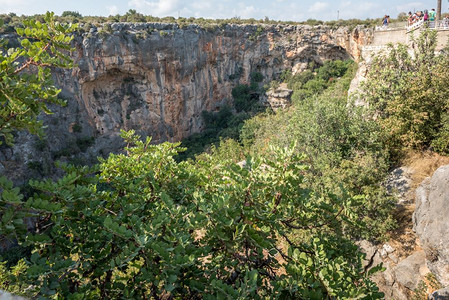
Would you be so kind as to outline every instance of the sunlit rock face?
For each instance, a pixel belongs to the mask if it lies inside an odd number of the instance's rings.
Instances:
[[[311,63],[319,65],[328,60],[353,58],[357,60],[364,43],[369,43],[372,30],[339,28],[283,25],[225,25],[208,28],[192,25],[182,28],[175,24],[145,23],[115,23],[87,29],[74,37],[72,57],[76,65],[72,70],[54,70],[55,83],[62,89],[61,97],[67,100],[67,107],[53,107],[54,114],[41,116],[47,130],[46,144],[27,134],[18,134],[15,149],[0,149],[0,171],[18,181],[26,175],[36,177],[35,172],[26,167],[31,162],[37,171],[46,175],[54,173],[53,163],[55,159],[94,161],[97,156],[118,151],[124,147],[119,135],[120,131],[133,129],[142,136],[151,136],[155,143],[180,140],[205,129],[201,111],[217,111],[224,105],[233,106],[231,91],[237,84],[249,84],[253,73],[260,73],[263,78],[260,86],[278,78],[283,71],[301,72]]]
[[[321,64],[324,60],[337,59],[358,58],[360,35],[344,29],[334,30],[326,27],[284,26],[229,25],[208,29],[192,25],[182,29],[172,24],[146,24],[119,23],[110,25],[109,33],[105,33],[103,28],[94,29],[76,38],[74,56],[77,66],[72,72],[59,77],[63,79],[65,88],[70,91],[78,102],[81,110],[85,110],[89,118],[88,122],[95,130],[98,135],[116,134],[121,129],[135,129],[145,135],[152,135],[155,141],[177,141],[201,130],[203,125],[200,115],[203,110],[213,111],[225,104],[232,104],[231,90],[238,83],[248,83],[252,72],[260,72],[267,83],[286,69],[299,71],[310,62]]]

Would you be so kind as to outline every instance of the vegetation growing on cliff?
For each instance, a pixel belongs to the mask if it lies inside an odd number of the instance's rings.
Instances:
[[[370,273],[362,267],[363,256],[354,244],[354,238],[382,239],[394,225],[390,214],[394,203],[381,184],[390,166],[390,153],[397,154],[399,138],[406,146],[421,147],[433,145],[446,134],[444,121],[447,117],[446,76],[439,73],[448,66],[445,56],[435,56],[423,50],[418,50],[415,62],[399,48],[385,63],[400,63],[391,74],[382,69],[367,82],[368,102],[374,106],[378,119],[368,117],[372,111],[348,104],[347,91],[356,66],[350,62],[329,62],[298,75],[285,73],[282,77],[294,90],[292,107],[276,114],[264,113],[238,124],[226,140],[192,160],[177,162],[175,158],[183,149],[177,144],[152,145],[150,137],[144,141],[132,132],[121,132],[127,146],[122,154],[111,154],[91,168],[60,165],[67,175],[58,180],[31,181],[32,196],[24,196],[6,177],[0,177],[0,231],[27,249],[22,259],[12,258],[0,263],[0,288],[30,297],[65,298],[167,298],[192,299],[341,298],[382,298],[381,294],[369,278]],[[229,110],[224,109],[216,114],[204,114],[204,120],[214,130],[213,134],[233,128]],[[257,86],[260,76],[255,75],[253,85],[236,89],[233,94],[241,113],[248,114],[253,99],[247,94]],[[14,72],[1,78],[4,84],[16,76],[17,84],[2,89],[3,96],[15,90],[17,99],[30,99],[28,94],[20,93],[26,84],[22,79],[31,75]],[[48,89],[55,98],[58,92],[46,76],[30,88],[33,96]],[[418,86],[419,106],[405,88],[411,81]],[[50,14],[46,24],[30,23],[41,34],[47,34],[45,27],[53,21]],[[435,104],[442,110],[434,123],[427,120]],[[35,117],[45,106],[37,106],[31,116],[32,129],[38,127]],[[26,128],[21,122],[9,124],[4,137],[12,130]],[[418,43],[432,45],[433,37],[426,32]],[[33,217],[36,227],[30,232],[23,219]],[[69,42],[57,26],[55,41]],[[8,97],[3,100],[10,110],[17,108]],[[426,136],[420,132],[434,133],[428,141],[416,138]],[[58,52],[51,50],[47,59],[51,60]],[[4,61],[16,52],[4,52]],[[79,140],[80,148],[91,141]],[[384,90],[384,85],[392,82],[390,89]],[[428,92],[440,88],[436,96]],[[419,118],[409,112],[412,108]],[[39,90],[34,94],[33,86]]]
[[[62,25],[54,21],[54,15],[47,13],[43,23],[31,19],[22,21],[26,28],[17,28],[21,47],[7,49],[8,40],[0,40],[0,143],[5,142],[9,144],[13,143],[13,131],[18,130],[27,130],[36,134],[42,134],[42,123],[36,119],[40,112],[51,113],[47,106],[51,103],[64,104],[57,96],[60,91],[51,84],[50,66],[69,68],[73,66],[71,59],[62,51],[70,48],[69,44],[72,38],[68,34],[76,29],[76,25]]]
[[[14,238],[23,246],[31,248],[31,256],[26,256],[11,268],[1,263],[0,288],[31,297],[74,298],[234,298],[323,298],[330,297],[349,298],[364,297],[377,298],[382,297],[361,264],[362,255],[348,237],[361,226],[358,208],[365,200],[359,195],[316,189],[307,182],[311,166],[295,144],[274,146],[263,152],[246,153],[245,164],[237,165],[231,156],[216,156],[225,146],[216,149],[214,154],[203,154],[195,161],[177,162],[173,159],[181,149],[175,144],[150,145],[150,139],[143,141],[132,132],[123,132],[123,137],[128,144],[124,154],[112,154],[92,168],[60,165],[67,174],[59,180],[30,181],[35,193],[27,198],[5,177],[0,178],[1,233]],[[23,220],[28,217],[35,218],[35,229],[29,232]],[[50,81],[44,81],[40,87],[52,88]],[[38,27],[47,25],[33,24]]]
[[[187,138],[182,141],[182,145],[187,150],[179,154],[179,160],[183,160],[189,158],[194,158],[194,156],[203,152],[213,145],[218,144],[221,139],[230,139],[239,140],[240,131],[245,120],[249,119],[257,113],[264,109],[259,103],[259,99],[264,90],[260,85],[263,79],[263,74],[254,71],[250,76],[251,80],[251,84],[237,84],[232,90],[233,104],[233,108],[226,106],[221,107],[218,112],[214,112],[202,111],[202,117],[204,124],[204,130],[200,133],[196,133]],[[236,75],[236,80],[241,75]]]
[[[178,24],[180,29],[193,24],[199,25],[205,29],[210,30],[220,29],[229,24],[247,24],[256,25],[260,24],[271,25],[309,25],[313,26],[318,25],[325,25],[333,27],[339,27],[344,26],[353,27],[360,25],[371,27],[381,24],[382,18],[365,20],[355,19],[327,21],[323,21],[311,19],[301,22],[274,20],[268,18],[260,19],[243,19],[239,17],[235,17],[228,19],[214,19],[196,18],[192,17],[188,18],[182,17],[156,17],[149,15],[144,15],[131,8],[129,11],[122,15],[119,14],[106,17],[98,16],[83,16],[79,13],[75,11],[64,11],[60,16],[56,16],[56,20],[60,22],[73,23],[82,23],[86,29],[93,25],[97,26],[102,24],[118,22],[130,22],[137,23],[141,22],[168,23]],[[19,16],[13,13],[8,14],[0,14],[0,17],[6,25],[0,31],[4,33],[14,33],[16,27],[22,27],[24,19],[29,18],[26,16]],[[41,22],[45,19],[43,15],[33,15],[32,18]],[[254,34],[250,38],[254,38],[261,33],[262,27],[258,27]]]
[[[229,160],[221,160],[219,164],[206,154],[196,163],[188,162],[176,163],[172,157],[180,150],[173,144],[150,145],[150,140],[143,142],[131,132],[122,134],[128,143],[127,154],[111,155],[94,169],[66,167],[67,175],[57,182],[47,181],[30,183],[38,192],[32,197],[23,201],[18,198],[7,198],[4,202],[17,204],[10,209],[13,213],[9,223],[18,228],[24,227],[16,223],[22,216],[23,208],[32,208],[37,219],[37,232],[19,235],[19,242],[33,247],[33,253],[20,274],[6,273],[10,282],[28,283],[27,295],[76,297],[133,298],[161,297],[165,295],[190,298],[249,298],[308,297],[321,298],[330,295],[347,298],[363,295],[378,297],[375,286],[364,274],[361,264],[362,256],[351,242],[341,235],[342,226],[354,226],[357,219],[353,211],[360,201],[356,197],[324,195],[317,201],[301,184],[307,169],[293,147],[272,150],[273,158],[247,157],[245,167],[241,167]],[[294,230],[305,237],[297,242],[291,237]],[[11,191],[8,182],[1,182],[5,191]]]
[[[391,216],[391,210],[394,205],[393,200],[379,184],[385,177],[390,166],[388,153],[383,142],[384,133],[381,128],[375,121],[364,118],[365,109],[348,106],[347,91],[356,67],[354,63],[346,62],[330,62],[311,73],[307,72],[293,76],[288,75],[283,77],[294,90],[292,107],[288,110],[272,115],[260,115],[246,122],[241,133],[242,144],[254,155],[270,155],[270,146],[284,147],[296,141],[296,152],[306,154],[306,160],[310,168],[305,174],[303,186],[314,191],[314,197],[319,198],[322,193],[332,193],[339,196],[348,195],[361,197],[361,206],[356,210],[361,226],[357,228],[347,228],[349,236],[381,239],[386,237],[387,232],[395,226]],[[309,82],[320,81],[324,87],[330,86],[325,90],[317,89],[313,83],[308,90]],[[337,76],[327,76],[330,65]]]
[[[448,140],[449,134],[448,122],[449,118],[449,89],[447,88],[449,80],[449,56],[448,47],[439,54],[435,54],[436,40],[436,31],[426,30],[417,38],[413,56],[409,54],[405,45],[390,46],[386,54],[380,55],[374,60],[361,96],[372,107],[380,125],[384,128],[387,135],[387,142],[389,149],[393,152],[397,159],[401,157],[404,148],[425,149],[431,148],[442,154],[449,154],[449,144]]]

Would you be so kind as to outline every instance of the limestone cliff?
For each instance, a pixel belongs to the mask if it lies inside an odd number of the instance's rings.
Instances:
[[[33,140],[27,135],[19,134],[17,145],[13,151],[2,149],[0,159],[6,169],[14,170],[12,177],[22,172],[18,170],[31,162],[40,171],[54,159],[84,155],[83,159],[117,150],[122,146],[117,136],[121,129],[134,129],[143,136],[152,136],[154,142],[177,141],[203,129],[201,111],[215,111],[225,104],[232,104],[231,90],[237,84],[248,83],[252,72],[262,73],[265,82],[269,82],[285,70],[302,71],[311,61],[320,64],[325,60],[354,58],[359,59],[361,47],[372,39],[373,30],[340,28],[281,25],[229,25],[206,29],[195,25],[180,28],[175,24],[145,23],[114,23],[92,28],[76,36],[73,43],[73,58],[77,66],[72,70],[60,70],[55,72],[55,80],[63,91],[61,95],[68,100],[68,107],[55,109],[55,115],[42,116],[48,128],[46,144]]]
[[[231,102],[230,93],[236,82],[247,83],[252,72],[260,72],[267,81],[287,69],[301,71],[309,62],[314,61],[319,64],[324,60],[335,59],[345,59],[352,55],[358,57],[359,51],[358,42],[361,35],[357,29],[353,35],[346,29],[333,30],[325,27],[291,26],[242,26],[230,25],[208,31],[197,26],[191,26],[181,29],[172,24],[116,24],[111,25],[111,34],[104,32],[104,28],[92,29],[75,40],[76,50],[74,57],[78,65],[68,77],[67,84],[82,109],[87,111],[90,124],[97,130],[97,134],[114,134],[120,129],[135,129],[146,135],[151,135],[157,141],[169,140],[176,141],[202,129],[200,114],[203,110],[217,110],[222,104]]]

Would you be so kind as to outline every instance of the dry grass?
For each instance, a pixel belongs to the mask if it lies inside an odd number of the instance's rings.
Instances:
[[[403,165],[409,168],[412,174],[412,190],[414,190],[425,178],[430,176],[441,166],[449,164],[449,157],[440,155],[434,152],[429,151],[421,152],[413,151],[409,151],[406,156],[403,162]]]
[[[396,254],[399,258],[401,260],[410,255],[414,252],[420,250],[419,241],[412,229],[413,225],[412,218],[415,206],[414,204],[408,204],[410,205],[399,206],[394,214],[399,228],[390,233],[390,238],[389,243],[397,250]],[[444,165],[449,164],[449,157],[440,155],[430,151],[423,152],[409,151],[403,161],[402,165],[408,168],[411,175],[411,194],[414,199],[415,190],[422,182],[426,178],[432,176],[436,169]]]
[[[433,273],[428,273],[421,281],[418,286],[418,288],[413,291],[411,299],[414,300],[425,300],[429,299],[428,295],[437,290],[443,288],[443,286],[438,280]]]
[[[395,216],[398,226],[396,229],[389,234],[390,238],[388,242],[392,247],[396,249],[395,253],[400,260],[404,259],[415,252],[421,250],[420,246],[417,244],[418,240],[413,228],[412,216],[414,211],[414,203],[409,205],[401,206],[396,209]]]

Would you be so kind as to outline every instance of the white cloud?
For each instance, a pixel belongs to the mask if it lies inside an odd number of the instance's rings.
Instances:
[[[0,13],[19,12],[24,11],[22,10],[26,7],[25,4],[26,4],[24,0],[0,0]]]
[[[380,9],[380,4],[372,2],[363,2],[365,3],[359,4],[356,7],[357,12],[369,12],[376,11],[379,7]],[[379,15],[381,14],[379,10]],[[386,8],[385,6],[384,9]]]
[[[343,1],[342,3],[341,1],[340,8],[347,8],[351,7],[352,4],[351,1]]]
[[[240,12],[240,16],[243,18],[256,18],[257,16],[257,9],[252,6],[244,6],[239,9]]]
[[[378,2],[369,2],[357,3],[353,1],[342,1],[339,6],[339,15],[340,19],[347,19],[356,18],[360,19],[381,17],[385,14],[390,14],[392,15],[391,11],[391,7],[385,6]],[[330,19],[336,19],[337,14],[335,13],[334,15],[330,14]]]
[[[24,4],[24,1],[20,0],[0,0],[0,6],[9,6],[20,5]]]
[[[195,1],[191,2],[191,5],[190,5],[193,10],[199,12],[212,10],[213,8],[217,8],[210,1],[206,0],[197,0],[199,1]]]
[[[398,12],[406,12],[410,11],[414,12],[416,10],[421,10],[435,8],[433,7],[426,7],[426,5],[424,3],[420,2],[410,2],[410,3],[399,5],[396,6],[397,13]]]
[[[181,7],[179,0],[160,0],[156,1],[136,0],[132,0],[128,2],[128,6],[134,8],[140,12],[151,15],[156,16],[167,16],[169,15],[176,16]]]
[[[113,6],[107,6],[106,8],[108,12],[109,15],[114,15],[118,14],[119,11],[117,6],[115,5],[111,5]]]
[[[329,7],[329,3],[325,2],[317,2],[310,6],[308,10],[308,11],[312,13],[318,13],[322,12],[328,8]]]

